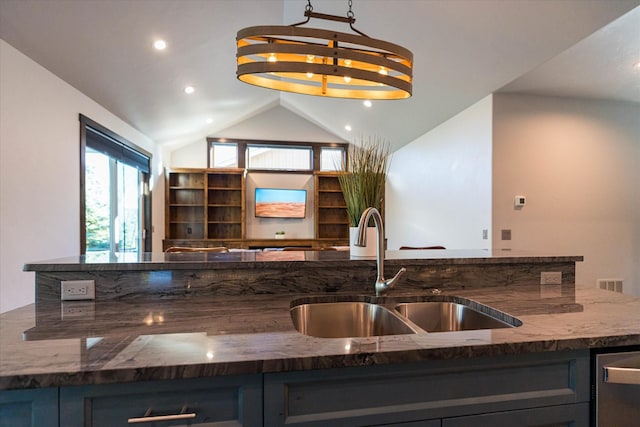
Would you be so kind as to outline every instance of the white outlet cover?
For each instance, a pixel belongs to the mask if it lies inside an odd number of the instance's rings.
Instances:
[[[543,285],[561,285],[562,283],[562,272],[541,272],[540,280],[540,284]]]
[[[80,300],[95,300],[95,280],[67,280],[65,281],[61,281],[61,301]]]

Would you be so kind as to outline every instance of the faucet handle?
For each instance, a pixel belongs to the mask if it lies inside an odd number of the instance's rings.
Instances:
[[[406,268],[405,267],[401,267],[394,277],[388,280],[387,281],[387,282],[389,286],[390,287],[394,286],[396,281],[406,272]]]
[[[376,296],[380,296],[385,294],[388,290],[394,286],[399,278],[406,272],[406,268],[401,266],[401,269],[397,272],[393,278],[388,279],[377,282],[375,288],[376,292]]]

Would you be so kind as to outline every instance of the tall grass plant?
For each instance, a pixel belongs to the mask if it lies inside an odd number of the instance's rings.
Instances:
[[[368,207],[373,207],[381,211],[384,199],[385,187],[390,161],[390,148],[388,142],[378,137],[361,138],[357,143],[349,144],[346,163],[337,176],[345,199],[350,226],[357,227],[361,216]]]

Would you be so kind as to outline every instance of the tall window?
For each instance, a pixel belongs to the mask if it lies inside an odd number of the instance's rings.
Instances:
[[[150,216],[150,197],[148,189],[150,154],[139,148],[84,116],[80,114],[81,133],[81,253],[116,252],[143,252],[151,249]]]

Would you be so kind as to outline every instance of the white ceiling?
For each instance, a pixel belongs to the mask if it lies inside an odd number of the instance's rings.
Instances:
[[[637,7],[540,66],[518,78],[499,91],[570,97],[613,100],[640,103],[640,7]]]
[[[639,71],[630,72],[634,62],[640,61],[638,10],[608,28],[588,36],[640,4],[638,0],[354,0],[355,27],[371,36],[400,44],[413,51],[415,60],[413,97],[405,101],[376,101],[371,109],[365,109],[360,101],[322,98],[277,92],[240,83],[235,77],[235,34],[246,26],[291,24],[302,21],[306,0],[0,0],[0,37],[158,143],[175,147],[211,136],[223,136],[220,131],[273,106],[282,105],[347,141],[358,135],[377,135],[390,140],[394,149],[403,146],[475,102],[508,84],[504,90],[579,96],[612,97],[640,103]],[[345,16],[347,0],[314,0],[314,11]],[[169,47],[162,53],[150,48],[156,37],[165,38]],[[580,64],[560,54],[575,45]],[[311,20],[309,26],[327,28],[325,21]],[[186,85],[194,85],[196,92],[189,96],[182,91]],[[346,124],[353,126],[351,134],[343,128]],[[350,29],[333,26],[347,33]]]

